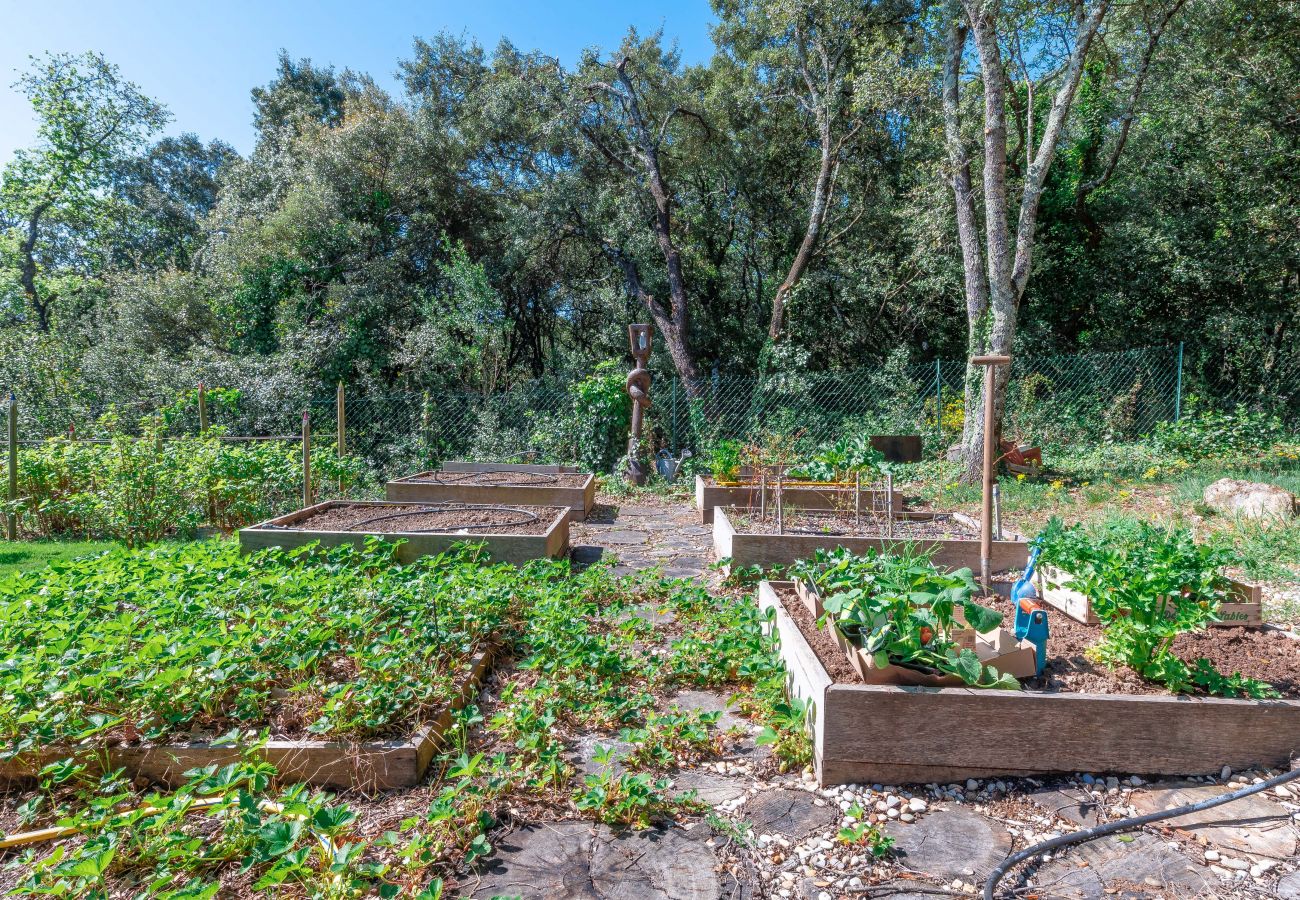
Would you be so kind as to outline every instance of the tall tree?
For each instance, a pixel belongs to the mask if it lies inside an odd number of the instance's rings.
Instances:
[[[715,40],[741,63],[748,76],[743,86],[769,117],[793,114],[802,120],[810,135],[807,172],[800,189],[805,200],[804,223],[771,301],[769,340],[781,338],[790,297],[819,252],[845,235],[862,217],[863,196],[847,190],[838,178],[842,164],[886,127],[885,116],[897,106],[904,79],[899,59],[906,56],[903,40],[911,11],[907,5],[889,0],[794,0],[785,4],[760,0],[714,0],[721,21],[714,31]]]
[[[1010,354],[1014,345],[1019,307],[1031,274],[1037,221],[1047,177],[1076,97],[1088,56],[1111,9],[1110,0],[1081,0],[1024,9],[1013,8],[998,0],[961,0],[948,6],[943,71],[943,109],[950,178],[956,207],[956,225],[965,276],[968,353]],[[968,42],[973,40],[977,63],[976,81],[982,96],[982,210],[978,202],[972,171],[972,153],[963,130],[963,89],[972,85],[963,77]],[[978,481],[983,463],[983,368],[968,368],[963,453],[966,480]],[[993,368],[995,419],[1000,418],[1010,373],[1007,367]],[[1016,118],[1016,144],[1009,145],[1008,112]],[[1050,106],[1040,121],[1041,97],[1051,94]],[[1121,139],[1114,150],[1116,160],[1124,145]],[[1160,34],[1153,32],[1152,52]],[[1020,194],[1013,210],[1011,197]],[[983,212],[983,236],[978,225]]]
[[[22,295],[39,331],[50,331],[52,308],[59,290],[46,276],[60,264],[76,264],[81,248],[75,233],[92,228],[112,201],[106,196],[116,161],[141,147],[149,135],[159,131],[170,117],[165,108],[123,78],[118,67],[95,52],[80,55],[50,54],[36,61],[15,85],[30,101],[38,119],[38,142],[35,148],[19,150],[4,171],[0,191],[0,224],[12,237]]]

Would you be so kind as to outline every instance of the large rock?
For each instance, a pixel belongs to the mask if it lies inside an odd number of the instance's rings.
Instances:
[[[1295,511],[1296,497],[1289,492],[1273,485],[1223,478],[1206,487],[1204,493],[1204,502],[1211,508],[1222,513],[1250,518],[1263,518],[1267,517],[1287,519],[1291,518]]]

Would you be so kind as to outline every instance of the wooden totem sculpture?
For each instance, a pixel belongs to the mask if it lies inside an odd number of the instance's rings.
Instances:
[[[629,330],[631,351],[636,363],[635,368],[629,373],[626,383],[628,393],[632,401],[631,426],[627,457],[627,477],[630,482],[637,485],[645,484],[648,465],[641,451],[641,431],[644,411],[652,406],[649,397],[651,379],[648,364],[654,327],[650,324],[631,324]]]

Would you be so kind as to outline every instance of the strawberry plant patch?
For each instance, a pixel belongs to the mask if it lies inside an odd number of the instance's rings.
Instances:
[[[493,641],[510,637],[513,606],[532,584],[508,567],[485,565],[473,548],[397,566],[395,545],[372,540],[361,547],[276,549],[243,556],[233,541],[159,545],[135,551],[119,549],[0,580],[0,638],[10,650],[0,670],[0,744],[11,775],[42,759],[110,750],[128,761],[150,755],[143,748],[236,744],[258,733],[278,742],[306,741],[296,751],[318,766],[345,745],[387,744],[380,748],[407,755],[412,736],[446,716],[483,672]]]

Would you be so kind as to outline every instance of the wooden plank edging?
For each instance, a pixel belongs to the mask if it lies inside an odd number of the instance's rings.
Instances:
[[[438,471],[426,471],[386,482],[386,499],[391,502],[417,503],[456,502],[470,504],[537,506],[569,508],[569,521],[584,521],[594,506],[597,479],[589,472],[580,486],[568,487],[541,485],[481,485],[469,483],[442,483],[419,480],[435,476]]]
[[[296,523],[317,513],[338,505],[384,507],[410,504],[392,501],[362,501],[330,500],[239,530],[241,550],[247,552],[274,547],[293,548],[319,541],[322,546],[330,547],[351,544],[359,548],[371,537],[402,542],[397,549],[397,559],[403,563],[410,563],[423,556],[430,556],[445,552],[456,543],[483,543],[492,560],[518,565],[537,558],[560,558],[567,554],[569,547],[569,511],[567,507],[537,507],[555,513],[552,522],[543,534],[494,534],[478,532],[463,534],[448,532],[375,532],[331,531],[296,528]]]
[[[728,508],[718,507],[714,511],[713,533],[714,551],[718,559],[731,559],[730,567],[760,566],[765,569],[789,564],[812,557],[818,549],[832,550],[843,546],[855,554],[870,550],[884,551],[905,541],[871,537],[852,537],[797,534],[759,534],[739,532],[729,516]],[[975,539],[924,539],[913,542],[919,547],[935,549],[932,558],[936,565],[952,568],[970,568],[977,571],[980,566],[980,540]],[[1028,560],[1028,544],[1022,540],[993,541],[991,550],[994,573],[1024,568]]]

